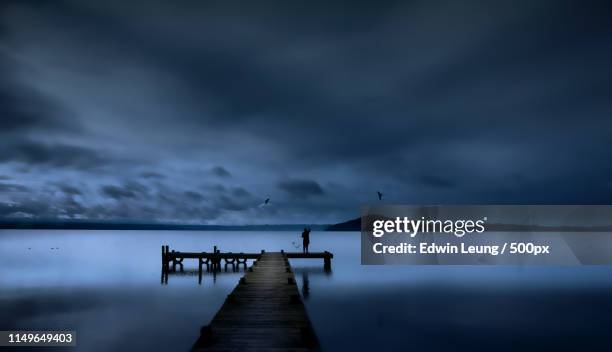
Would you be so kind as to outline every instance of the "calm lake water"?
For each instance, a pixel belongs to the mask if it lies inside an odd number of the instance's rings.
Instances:
[[[324,273],[322,260],[290,260],[318,338],[325,350],[504,351],[586,351],[611,351],[612,344],[612,267],[459,267],[361,266],[359,233],[313,232],[311,236],[311,252],[328,250],[334,253],[331,275]],[[186,262],[187,274],[171,275],[167,285],[160,285],[160,245],[167,244],[173,249],[187,251],[211,251],[214,244],[224,251],[237,252],[295,250],[294,244],[301,241],[299,233],[285,232],[99,231],[56,231],[0,230],[0,330],[77,330],[78,351],[187,351],[198,336],[200,327],[208,323],[243,273],[206,274],[199,286],[197,275],[189,270],[197,267],[197,261]]]

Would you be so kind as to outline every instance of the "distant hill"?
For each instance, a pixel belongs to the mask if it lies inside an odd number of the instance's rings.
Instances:
[[[356,218],[340,223],[328,226],[324,231],[361,231],[362,218]],[[377,215],[369,215],[365,220],[371,229],[372,227],[372,222],[376,220],[393,220],[388,217]]]
[[[328,226],[325,230],[326,231],[361,231],[361,218],[355,218],[357,219],[352,219],[344,222]]]

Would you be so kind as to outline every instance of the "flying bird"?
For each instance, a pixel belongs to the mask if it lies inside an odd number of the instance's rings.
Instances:
[[[382,199],[383,194],[379,191],[377,191],[377,193],[379,200],[383,200]]]
[[[258,205],[259,208],[268,206],[270,202],[270,198],[268,198],[270,197],[266,198],[264,202]]]

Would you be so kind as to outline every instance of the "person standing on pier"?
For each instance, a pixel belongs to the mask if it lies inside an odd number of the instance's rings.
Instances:
[[[303,240],[303,253],[308,253],[308,248],[310,241],[309,235],[311,230],[309,229],[311,228],[304,228],[304,229],[301,236],[302,236]]]

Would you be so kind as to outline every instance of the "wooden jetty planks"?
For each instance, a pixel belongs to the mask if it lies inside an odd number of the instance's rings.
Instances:
[[[193,347],[193,351],[268,350],[298,351],[319,350],[319,345],[295,283],[295,278],[285,253],[262,253],[259,258],[242,278],[208,326],[202,328],[201,336]]]

